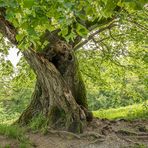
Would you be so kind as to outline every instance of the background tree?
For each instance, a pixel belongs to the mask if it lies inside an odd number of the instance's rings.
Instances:
[[[75,132],[81,132],[86,122],[92,120],[92,115],[88,110],[88,106],[86,96],[85,87],[78,68],[78,63],[74,51],[92,40],[94,40],[96,47],[99,41],[96,40],[95,36],[99,34],[99,39],[104,40],[104,36],[109,35],[104,31],[108,30],[110,37],[114,38],[111,32],[111,28],[117,27],[121,31],[125,31],[122,24],[130,22],[130,26],[133,24],[137,25],[144,30],[146,30],[144,26],[141,25],[136,21],[131,18],[131,13],[134,13],[138,9],[142,10],[144,5],[146,9],[145,0],[133,1],[124,1],[116,0],[112,2],[108,0],[104,1],[89,1],[76,1],[58,0],[55,2],[48,0],[43,1],[27,0],[22,1],[20,0],[14,0],[11,2],[0,0],[0,32],[5,37],[14,45],[18,47],[31,67],[35,72],[37,80],[31,103],[19,118],[18,123],[23,125],[28,123],[34,116],[41,114],[47,118],[50,127],[69,130]],[[113,58],[109,52],[110,48],[101,40],[101,50],[105,48],[108,52],[108,57]],[[118,55],[122,55],[120,51],[117,51]],[[134,30],[129,34],[136,32],[138,30]],[[127,20],[121,18],[126,18],[130,20]],[[83,38],[87,38],[84,41]]]

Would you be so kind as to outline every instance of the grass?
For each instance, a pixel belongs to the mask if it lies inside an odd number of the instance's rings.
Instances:
[[[25,135],[25,130],[21,128],[18,126],[14,125],[10,125],[0,124],[0,135],[3,135],[7,137],[13,139],[17,139],[15,140],[19,141],[19,147],[22,148],[27,148],[29,145],[29,141],[27,137]],[[10,147],[8,146],[7,146],[5,147]]]
[[[28,125],[28,128],[35,132],[38,131],[40,131],[44,134],[48,133],[47,132],[48,126],[47,125],[48,123],[46,122],[48,122],[46,118],[45,119],[44,115],[40,114],[37,116],[36,116],[33,118],[32,119]]]
[[[148,101],[142,104],[136,104],[124,107],[120,107],[115,109],[116,108],[106,109],[108,110],[104,109],[101,109],[97,111],[93,111],[94,116],[99,118],[106,119],[104,118],[112,120],[117,119],[126,119],[130,120],[141,119],[148,119]]]
[[[11,139],[14,139],[18,141],[19,147],[20,148],[26,148],[30,147],[30,146],[29,142],[30,143],[28,139],[25,135],[25,130],[16,125],[11,125],[13,122],[17,120],[20,114],[20,110],[19,112],[16,105],[15,107],[14,104],[12,102],[8,101],[9,104],[8,105],[4,105],[2,101],[0,103],[0,135],[2,135]],[[5,148],[11,148],[11,146],[9,145],[5,145]],[[1,144],[0,143],[0,148],[1,148]]]

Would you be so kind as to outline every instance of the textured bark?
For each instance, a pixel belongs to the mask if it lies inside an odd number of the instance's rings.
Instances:
[[[19,118],[19,119],[20,120],[16,121],[22,125],[25,125],[30,122],[31,119],[35,116],[39,114],[40,114],[41,110],[42,110],[42,106],[40,100],[42,93],[40,85],[38,81],[37,80],[35,87],[35,89],[33,93],[31,102],[28,107],[21,115]]]
[[[73,96],[78,104],[88,109],[85,86],[84,84],[80,73],[79,70],[78,62],[73,50],[73,44],[67,44],[64,40],[59,37],[58,36],[58,31],[53,32],[52,34],[47,31],[45,35],[42,38],[42,43],[45,39],[48,40],[49,40],[49,44],[45,47],[43,54],[40,55],[44,56],[47,59],[53,63],[64,79],[66,81],[67,85],[71,91]],[[80,40],[79,38],[76,40]]]
[[[85,86],[82,79],[81,74],[79,70],[79,67],[77,59],[74,53],[72,51],[71,55],[71,57],[72,55],[71,60],[64,60],[59,58],[58,66],[57,64],[56,67],[62,75],[67,84],[67,85],[70,89],[72,93],[73,96],[78,104],[86,108],[87,110],[88,108],[88,107],[86,95],[86,91]]]
[[[58,129],[67,130],[74,132],[78,132],[78,133],[82,132],[84,127],[85,127],[86,121],[86,116],[85,112],[77,103],[74,98],[75,93],[78,91],[72,88],[71,88],[73,84],[77,85],[79,84],[81,80],[76,84],[74,78],[72,79],[70,78],[72,73],[70,73],[70,69],[65,71],[62,75],[53,64],[43,57],[34,52],[35,51],[29,50],[31,51],[26,51],[25,50],[24,55],[30,65],[34,70],[37,76],[37,81],[31,104],[29,106],[23,113],[20,118],[19,117],[18,123],[23,124],[27,124],[30,120],[33,117],[41,113],[45,116],[47,117],[48,123],[50,127]]]

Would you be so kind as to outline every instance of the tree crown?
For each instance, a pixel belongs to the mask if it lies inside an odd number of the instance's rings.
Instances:
[[[111,23],[115,19],[116,19],[120,12],[124,10],[125,11],[131,13],[135,12],[135,10],[142,10],[144,5],[146,4],[146,0],[113,0],[114,1],[106,0],[55,0],[57,1],[49,0],[39,0],[41,1],[33,0],[11,0],[11,2],[8,0],[0,0],[0,26],[1,24],[0,32],[5,36],[12,42],[19,45],[18,48],[23,49],[28,49],[31,45],[38,46],[43,48],[50,42],[46,39],[43,43],[41,40],[41,36],[43,36],[48,29],[50,33],[58,29],[58,35],[64,38],[68,42],[75,42],[78,37],[82,38],[88,36],[90,32],[99,27]],[[109,26],[108,28],[113,26]]]

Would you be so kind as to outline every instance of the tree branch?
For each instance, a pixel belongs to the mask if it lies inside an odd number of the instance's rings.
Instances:
[[[85,27],[90,31],[94,30],[95,28],[100,27],[113,21],[116,17],[116,15],[112,15],[112,17],[108,18],[102,18],[100,21],[100,18],[97,18],[93,21],[87,21],[89,20],[85,21],[86,26]],[[122,8],[118,6],[116,6],[114,10],[114,11],[119,13],[120,11],[121,13]]]
[[[97,28],[98,27],[100,27],[107,24],[111,23],[115,18],[116,17],[114,17],[106,19],[104,18],[100,20],[95,23],[94,22],[95,22],[95,21],[89,24],[89,25],[85,27],[90,31],[91,31]],[[93,24],[93,23],[94,23],[94,24]]]
[[[86,27],[90,32],[94,30],[99,27],[104,26],[102,25],[107,25],[107,24],[112,22],[115,18],[116,17],[111,17],[113,18],[107,18],[109,19],[104,18],[100,20],[98,19],[100,18],[95,19],[93,22],[89,21],[81,22],[81,20],[77,19],[79,23]],[[70,46],[71,44],[73,48],[74,47],[78,44],[79,44],[82,39],[82,37],[78,35],[77,36],[74,40],[75,41],[71,41],[70,44]]]
[[[148,31],[148,27],[147,29],[148,26],[144,26],[140,24],[136,21],[135,22],[134,17],[133,19],[131,14],[128,13],[130,12],[128,12],[125,10],[124,10],[128,15],[129,18],[125,19],[128,21],[134,24],[141,29],[146,31],[147,33]],[[136,16],[137,18],[137,15]]]
[[[147,28],[144,26],[135,21],[130,18],[129,20],[128,18],[128,21],[134,24],[141,29],[146,31],[147,32],[148,32],[148,28]]]
[[[93,37],[99,33],[100,33],[106,30],[107,29],[109,29],[118,25],[113,23],[115,22],[112,22],[111,24],[105,27],[100,29],[88,36],[88,38],[82,42],[75,46],[73,50],[77,50],[78,49],[87,43],[91,40],[93,39]]]
[[[15,45],[17,44],[16,38],[15,37],[17,33],[17,31],[15,27],[8,21],[5,19],[5,8],[1,8],[0,6],[0,33],[5,37],[9,39],[9,41]]]
[[[112,38],[113,40],[117,40],[118,42],[118,39],[114,38],[117,37],[118,37],[126,35],[127,34],[117,34],[116,36],[115,34],[113,39],[111,36],[109,36],[107,37],[96,41],[95,39],[95,43],[100,43],[104,41],[105,40]]]

